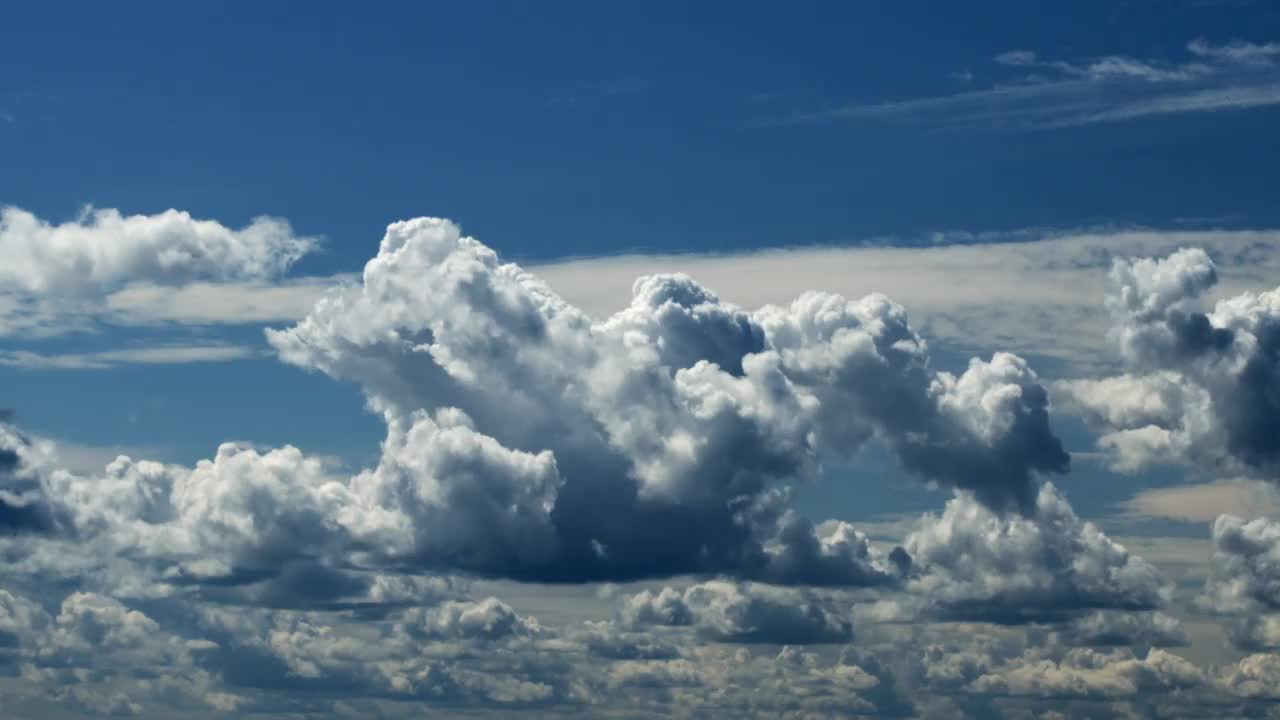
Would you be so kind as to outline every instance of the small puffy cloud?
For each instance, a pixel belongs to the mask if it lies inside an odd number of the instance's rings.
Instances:
[[[978,620],[1012,624],[1070,619],[1092,609],[1149,610],[1161,605],[1167,588],[1155,568],[1107,537],[1095,524],[1080,519],[1053,485],[1046,482],[1038,493],[1034,515],[999,515],[964,493],[950,500],[941,516],[927,515],[904,543],[914,562],[907,588],[926,611],[944,618]]]
[[[432,639],[491,641],[512,637],[531,636],[540,630],[536,619],[519,615],[506,603],[494,597],[489,597],[478,601],[452,601],[428,608],[414,608],[406,612],[398,628],[411,637],[419,640]]]
[[[625,599],[619,611],[620,622],[627,627],[665,626],[690,626],[704,637],[721,642],[787,644],[833,643],[850,642],[853,637],[852,624],[847,616],[816,597],[796,590],[748,583],[738,584],[721,581],[710,581],[689,586],[681,591],[666,586],[657,592],[646,590]]]

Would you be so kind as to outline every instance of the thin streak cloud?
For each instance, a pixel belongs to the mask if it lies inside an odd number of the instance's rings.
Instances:
[[[1161,115],[1252,109],[1280,103],[1280,43],[1258,44],[1234,41],[1219,46],[1199,38],[1186,45],[1187,58],[1178,63],[1116,55],[1075,62],[1043,59],[1038,53],[1020,48],[995,55],[990,73],[998,78],[989,87],[940,95],[844,105],[833,109],[796,114],[791,123],[846,121],[878,121],[941,128],[978,129],[1011,129],[1054,128],[1126,121]]]

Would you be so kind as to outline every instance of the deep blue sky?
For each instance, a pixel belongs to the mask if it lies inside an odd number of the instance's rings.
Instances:
[[[890,122],[781,122],[795,116],[855,104],[940,95],[1001,81],[993,56],[1017,48],[1069,61],[1112,54],[1179,63],[1190,40],[1267,42],[1280,34],[1280,5],[1188,2],[1011,3],[833,2],[796,7],[777,3],[383,3],[369,5],[313,3],[124,3],[72,4],[19,3],[7,8],[0,64],[0,127],[0,200],[60,220],[85,203],[142,213],[177,207],[233,225],[263,212],[287,217],[303,232],[326,235],[330,252],[303,262],[304,273],[356,269],[370,254],[387,221],[422,214],[446,215],[508,255],[527,258],[613,253],[624,249],[697,250],[858,241],[881,235],[910,236],[941,229],[986,230],[1106,223],[1168,225],[1176,218],[1216,218],[1247,226],[1276,225],[1280,109],[1180,115],[1055,130],[936,129]]]

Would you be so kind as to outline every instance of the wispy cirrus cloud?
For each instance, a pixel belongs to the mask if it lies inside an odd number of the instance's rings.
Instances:
[[[879,121],[935,127],[980,128],[1054,128],[1123,121],[1152,116],[1247,109],[1280,104],[1280,43],[1257,44],[1235,40],[1219,46],[1198,38],[1187,44],[1186,53],[1179,61],[1112,55],[1077,61],[1048,59],[1031,50],[1017,49],[997,54],[985,75],[994,78],[987,87],[948,94],[844,105],[833,109],[797,114],[792,122],[836,121]]]

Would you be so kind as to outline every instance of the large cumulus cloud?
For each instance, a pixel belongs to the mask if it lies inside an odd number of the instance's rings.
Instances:
[[[684,275],[641,277],[630,307],[599,323],[560,299],[546,285],[441,219],[421,218],[391,225],[359,288],[335,292],[294,328],[267,334],[284,361],[360,383],[372,409],[384,415],[390,428],[383,464],[356,482],[363,497],[375,497],[378,520],[394,525],[434,508],[465,531],[420,535],[398,550],[425,567],[554,580],[622,579],[693,572],[724,572],[755,579],[848,584],[883,582],[895,567],[876,559],[854,532],[816,527],[785,509],[788,487],[814,474],[819,448],[848,453],[875,437],[895,449],[905,465],[929,480],[966,488],[993,509],[1028,511],[1034,506],[1038,473],[1065,471],[1068,458],[1048,427],[1047,395],[1023,360],[1007,354],[973,362],[960,377],[929,369],[925,343],[911,328],[901,307],[876,294],[858,301],[808,292],[789,306],[740,311]],[[451,424],[447,434],[486,449],[468,460],[467,481],[449,491],[420,446],[396,452],[405,429],[422,422]],[[366,528],[386,548],[384,528]],[[512,462],[482,462],[505,452]]]

